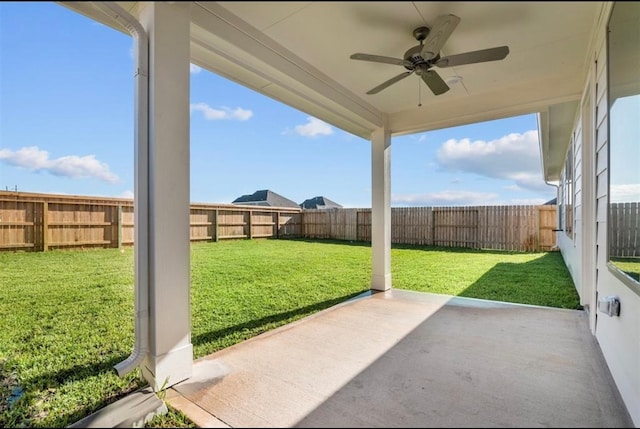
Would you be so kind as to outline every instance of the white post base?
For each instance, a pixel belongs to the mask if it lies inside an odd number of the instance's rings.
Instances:
[[[155,356],[147,355],[141,367],[142,375],[149,383],[155,392],[161,391],[191,377],[193,370],[193,346],[189,344],[173,350],[161,356]]]

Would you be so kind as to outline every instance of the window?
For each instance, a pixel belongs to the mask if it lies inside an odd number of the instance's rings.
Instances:
[[[558,188],[558,217],[560,230],[563,230],[568,237],[573,240],[573,221],[574,217],[573,213],[574,195],[574,147],[572,138],[566,157],[564,167],[562,171]]]
[[[609,152],[608,175],[608,252],[609,266],[612,272],[639,291],[640,279],[640,122],[640,23],[640,2],[616,2],[613,7],[608,26],[607,52],[608,76],[608,146]]]
[[[573,138],[568,150],[565,163],[563,186],[564,190],[563,194],[564,202],[564,229],[567,236],[573,240],[573,227],[574,213],[573,209],[574,201],[574,145]]]
[[[557,189],[558,189],[557,201],[558,217],[558,226],[560,231],[565,230],[565,218],[564,213],[565,213],[564,190],[564,171],[563,171],[560,178],[560,184]]]

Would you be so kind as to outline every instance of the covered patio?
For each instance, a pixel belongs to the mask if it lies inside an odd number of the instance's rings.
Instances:
[[[583,311],[547,308],[398,290],[364,295],[292,324],[264,334],[196,361],[192,378],[173,387],[167,394],[168,402],[203,427],[633,427],[595,340],[589,332],[587,318]]]
[[[589,68],[592,51],[607,5],[601,2],[62,2],[65,6],[134,37],[136,49],[136,171],[135,175],[136,249],[136,343],[131,356],[115,367],[121,375],[139,367],[155,391],[170,385],[169,401],[204,426],[472,426],[630,426],[629,420],[589,326],[589,317],[579,311],[561,311],[402,293],[392,288],[391,265],[390,161],[392,137],[537,112],[544,177],[552,181],[559,178]],[[371,296],[364,297],[194,362],[190,334],[189,271],[189,63],[225,77],[371,142],[372,234]],[[446,61],[434,67],[439,77],[419,67],[411,77],[402,58],[406,50],[418,44],[415,29],[434,26],[443,32],[425,42],[454,64],[457,54],[500,47],[503,58],[450,66]],[[386,57],[387,64],[353,59],[355,53]],[[451,29],[438,20],[451,14],[460,19]]]

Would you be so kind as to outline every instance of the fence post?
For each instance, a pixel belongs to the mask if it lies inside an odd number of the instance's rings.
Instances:
[[[431,217],[431,229],[432,245],[436,247],[436,208],[432,206]]]
[[[537,206],[535,207],[536,211],[536,220],[535,218],[536,226],[536,234],[535,241],[536,239],[535,245],[536,249],[534,250],[538,252],[541,251],[540,240],[540,233],[541,225],[540,221],[541,213],[541,206]]]
[[[248,214],[248,238],[251,239],[252,239],[252,231],[253,227],[252,218],[253,211],[249,209]]]
[[[122,246],[122,206],[118,203],[117,210],[117,227],[116,231],[117,235],[117,247],[119,250]]]
[[[275,238],[279,238],[280,222],[280,211],[277,211],[276,213],[276,217],[275,234]]]
[[[48,250],[49,243],[48,236],[49,223],[48,220],[48,202],[43,200],[43,207],[42,214],[43,218],[42,223],[42,247],[43,247],[42,251],[45,252]]]
[[[207,209],[206,208],[207,214],[207,222],[209,222],[209,226],[207,228],[207,234],[211,236],[211,241],[215,241],[215,220],[211,218],[215,217],[215,210]]]
[[[217,242],[219,241],[219,209],[216,208],[215,210],[214,229],[214,241]]]

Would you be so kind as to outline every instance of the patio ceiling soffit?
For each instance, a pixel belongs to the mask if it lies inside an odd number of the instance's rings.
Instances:
[[[191,52],[193,62],[198,65],[316,117],[349,132],[369,140],[372,131],[385,125],[385,115],[367,102],[320,71],[222,7],[214,2],[201,3],[195,2],[192,9]]]
[[[193,2],[191,30],[191,62],[197,65],[324,121],[345,131],[369,140],[372,131],[388,124],[386,115],[367,102],[273,40],[214,2]],[[122,25],[100,10],[94,2],[63,1],[57,3],[125,34],[130,34]],[[139,2],[117,2],[134,16],[139,17]]]

